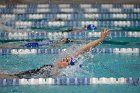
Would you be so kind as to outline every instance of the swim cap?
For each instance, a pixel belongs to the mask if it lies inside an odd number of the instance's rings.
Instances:
[[[74,58],[71,58],[69,65],[70,64],[71,65],[75,65],[75,61]]]
[[[36,42],[33,42],[25,44],[26,47],[29,48],[39,47],[39,44]]]
[[[76,62],[74,58],[71,58],[69,65],[73,66],[74,64],[75,66],[75,62]],[[79,67],[82,68],[82,64],[79,64]]]
[[[92,31],[96,30],[97,29],[93,24],[89,24],[87,27],[87,30]]]

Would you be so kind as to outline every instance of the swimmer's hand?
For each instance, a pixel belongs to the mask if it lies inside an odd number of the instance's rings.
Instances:
[[[102,33],[101,31],[101,35],[100,39],[106,39],[104,38],[108,37],[109,33],[109,30],[107,29],[103,29]]]

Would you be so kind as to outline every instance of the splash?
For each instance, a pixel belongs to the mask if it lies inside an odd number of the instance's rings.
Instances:
[[[94,58],[94,55],[90,52],[93,50],[90,50],[90,51],[84,54],[79,55],[78,57],[74,58],[75,62],[76,62],[75,65],[71,66],[69,66],[66,68],[60,70],[60,77],[83,77],[88,75],[89,76],[93,76],[94,73],[92,73],[88,71],[85,69],[83,69],[83,65],[84,66],[83,64],[88,64],[89,63],[84,63],[90,58]],[[56,60],[59,60],[66,57],[71,56],[77,51],[75,50],[77,50],[83,45],[77,46],[78,45],[74,45],[68,48],[69,49],[65,49],[61,52],[63,53],[60,53],[59,58]]]
[[[5,19],[5,20],[1,18],[0,19],[0,28],[1,26],[0,30],[3,31],[11,31],[12,28],[4,25],[7,21],[10,21],[8,20]]]
[[[7,32],[12,32],[10,31],[15,32],[22,32],[29,31],[27,32],[32,31],[33,33],[33,30],[27,28],[21,29],[23,30],[19,29],[18,29],[8,26],[4,25],[7,23],[5,22],[11,21],[15,21],[11,19],[6,19],[0,18],[0,28],[1,26],[0,31]]]
[[[62,49],[62,50],[61,54],[60,52],[58,58],[55,60],[57,61],[70,56],[72,57],[75,52],[79,49],[81,45],[78,46],[75,44],[66,49]]]

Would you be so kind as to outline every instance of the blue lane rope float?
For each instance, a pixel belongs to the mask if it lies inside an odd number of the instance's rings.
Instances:
[[[22,39],[26,40],[27,38],[27,40],[31,39],[29,40],[34,39],[39,39],[40,36],[42,40],[43,39],[49,39],[53,40],[54,39],[56,40],[58,38],[64,38],[62,37],[69,38],[75,38],[75,39],[80,37],[81,38],[97,37],[101,36],[100,35],[100,33],[98,32],[68,32],[70,33],[66,32],[62,33],[64,32],[23,32],[25,33],[17,32],[0,32],[0,39],[3,40],[24,40]],[[140,32],[134,32],[128,31],[130,32],[122,31],[123,32],[117,31],[111,31],[110,34],[111,37],[135,37],[140,38]],[[113,30],[115,29],[110,29]]]
[[[132,20],[128,21],[94,21],[96,22],[90,21],[82,21],[76,20],[78,21],[71,21],[73,20],[69,21],[42,21],[46,24],[43,24],[43,23],[39,21],[34,21],[35,20],[31,21],[18,21],[10,22],[11,25],[16,28],[43,28],[54,27],[52,28],[57,27],[72,27],[70,28],[83,27],[85,25],[89,25],[90,23],[94,24],[98,24],[98,27],[104,27],[114,28],[118,27],[124,29],[132,28],[136,27],[134,28],[139,28],[140,21],[133,20],[132,22]],[[106,24],[103,26],[102,25],[102,24]]]
[[[17,55],[32,54],[57,54],[63,51],[63,49],[46,49],[42,48],[34,49],[36,48],[29,49],[31,48],[27,49],[29,48],[26,48],[22,49],[0,49],[0,55]],[[95,53],[100,53],[98,52],[105,53],[109,53],[124,54],[139,54],[140,52],[140,48],[95,48],[90,52]]]
[[[30,19],[34,20],[38,19],[42,19],[45,20],[43,19],[50,21],[55,18],[55,19],[62,20],[62,18],[69,19],[69,20],[73,20],[88,19],[95,19],[95,18],[95,17],[91,17],[93,18],[89,17],[89,18],[86,16],[84,15],[87,15],[92,16],[93,14],[88,13],[76,14],[68,13],[70,14],[62,14],[58,13],[52,14],[54,13],[48,14],[38,13],[36,14],[30,14],[18,15],[18,14],[13,17],[13,14],[3,14],[2,13],[1,18],[5,19],[10,17],[14,18],[11,20],[22,20],[20,21],[24,20],[22,21],[28,20],[32,20]],[[109,19],[113,19],[111,20],[116,19],[124,19],[125,16],[125,19],[129,21],[130,20],[134,19],[135,20],[139,19],[139,14],[136,13],[132,14],[128,14],[120,13],[122,14],[118,13],[114,14],[115,13],[105,13],[107,14],[99,13],[95,13],[94,15],[97,15],[101,17],[96,17],[96,18],[97,19],[99,20],[104,19],[104,20]],[[8,22],[6,22],[6,26],[10,26],[11,24]],[[46,24],[46,22],[42,21],[42,25]],[[57,15],[61,16],[59,17],[61,18],[57,18]],[[38,16],[42,16],[43,17],[38,17]],[[50,16],[54,16],[55,17],[50,17]],[[71,17],[66,17],[66,16],[70,16]],[[119,16],[121,17],[118,17]]]
[[[25,5],[19,4],[12,4],[8,5],[4,4],[5,5],[1,5],[1,8],[6,9],[10,9],[8,8],[13,9],[15,9],[20,8],[18,9],[27,8],[31,9],[36,8],[34,9],[40,8],[44,8],[48,7],[53,8],[68,8],[72,7],[76,8],[80,7],[81,8],[90,8],[88,7],[93,8],[97,8],[95,7],[100,8],[104,8],[102,9],[106,8],[110,8],[114,7],[119,8],[125,8],[123,9],[128,8],[128,9],[139,8],[140,6],[140,5],[136,4],[96,4],[96,7],[95,4],[85,4],[87,5],[81,4],[65,4],[67,5],[63,4],[64,5],[58,4],[52,4],[54,5],[50,4],[23,4]]]
[[[86,10],[87,8],[91,9],[92,8],[98,8],[94,11],[91,11],[92,12],[104,12],[102,13],[107,12],[112,12],[110,13],[114,12],[117,13],[115,12],[120,13],[121,11],[121,13],[125,12],[126,13],[135,12],[133,13],[138,12],[140,12],[136,10],[139,9],[139,5],[135,4],[132,5],[122,4],[123,5],[119,4],[104,5],[102,4],[96,4],[96,6],[92,4],[88,4],[91,6],[89,7],[86,7],[78,4],[74,5],[70,4],[69,7],[62,7],[61,8],[59,4],[54,5],[50,5],[50,4],[43,6],[45,5],[39,5],[40,4],[34,5],[27,5],[29,4],[24,5],[20,5],[16,4],[17,5],[11,5],[10,3],[10,6],[6,5],[2,5],[1,7],[3,8],[0,12],[3,13],[21,13],[22,10],[22,13],[41,13],[39,12],[46,13],[51,12],[55,13],[60,12],[65,12],[69,13],[68,12],[72,13],[75,12],[79,12],[79,8],[82,12],[82,10],[86,12]],[[41,11],[42,9],[46,9],[46,7],[48,7],[47,11],[43,12],[45,11]],[[110,11],[106,11],[104,10],[105,8],[109,10]],[[55,9],[55,11],[50,11],[51,9]],[[41,6],[43,7],[38,7],[39,6],[37,5]],[[136,11],[132,11],[132,9],[134,10]],[[89,11],[87,11],[87,12],[91,12]],[[117,8],[112,8],[115,7]],[[86,8],[86,9],[82,9],[85,8]],[[126,10],[127,7],[127,12]],[[61,9],[63,8],[63,10]],[[39,9],[40,11],[38,11]]]
[[[118,78],[112,78],[114,77],[107,78],[103,77],[99,78],[91,77],[93,78],[43,78],[33,79],[35,78],[27,79],[22,78],[24,79],[0,79],[0,86],[10,86],[25,85],[40,85],[44,84],[49,85],[92,85],[96,84],[94,85],[99,84],[121,84],[136,85],[140,85],[140,77],[138,78],[131,78],[133,77],[126,78],[122,77]]]

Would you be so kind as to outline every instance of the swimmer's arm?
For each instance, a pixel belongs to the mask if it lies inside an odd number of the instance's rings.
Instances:
[[[7,73],[0,73],[0,78],[3,79],[1,78],[5,79],[5,78],[9,79],[12,78],[10,79],[17,78],[18,78],[16,75]]]
[[[83,46],[78,50],[77,50],[73,56],[74,57],[75,57],[79,55],[89,51],[90,49],[95,47],[105,40],[106,37],[108,36],[109,32],[108,30],[104,29],[102,33],[101,31],[101,37],[98,39],[94,41],[90,42],[87,44]]]
[[[11,44],[0,44],[0,48],[19,48],[20,46],[21,45]]]

